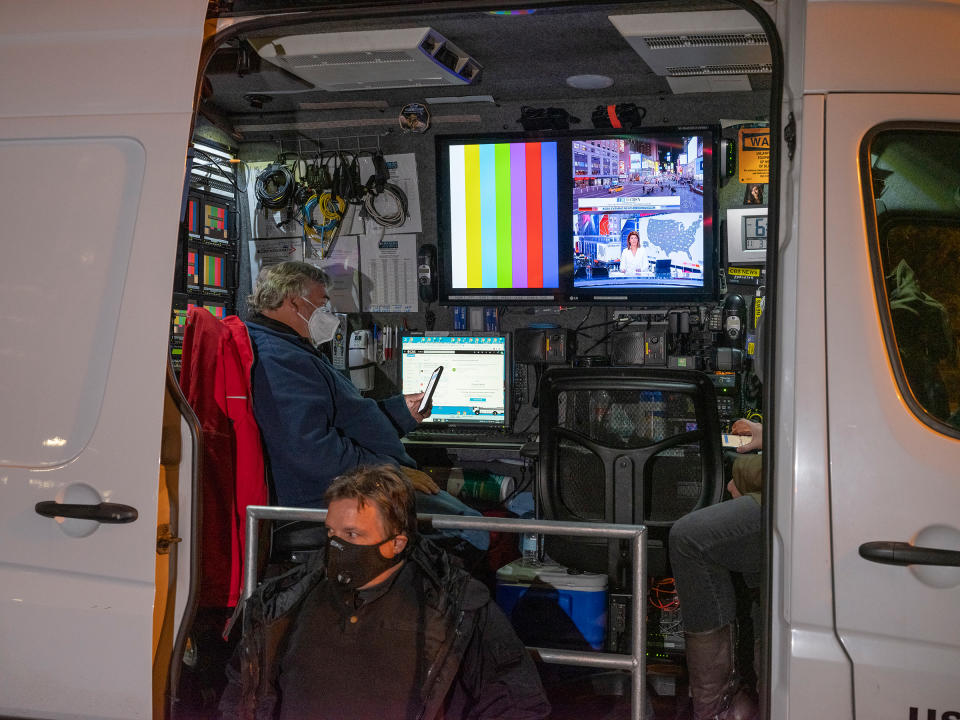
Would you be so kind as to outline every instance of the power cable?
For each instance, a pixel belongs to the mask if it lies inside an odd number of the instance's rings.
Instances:
[[[408,203],[406,195],[401,188],[391,183],[385,183],[381,192],[377,193],[372,192],[368,189],[363,202],[366,213],[378,224],[384,227],[393,228],[402,226],[406,221],[407,217]],[[386,196],[393,200],[394,208],[392,212],[380,211],[376,206],[376,199],[382,196]]]

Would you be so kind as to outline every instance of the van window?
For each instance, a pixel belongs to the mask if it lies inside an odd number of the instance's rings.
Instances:
[[[921,419],[944,432],[960,435],[960,366],[956,344],[960,336],[960,128],[900,125],[875,130],[864,144],[864,159],[870,183],[866,184],[868,224],[873,224],[873,270],[888,348],[895,375],[909,406]]]

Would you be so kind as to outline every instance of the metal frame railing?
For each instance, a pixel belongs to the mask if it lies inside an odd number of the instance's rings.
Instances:
[[[543,662],[630,671],[632,680],[631,697],[631,720],[642,720],[645,698],[646,642],[645,592],[647,557],[647,531],[646,526],[571,522],[510,518],[498,518],[424,514],[418,516],[418,521],[429,522],[434,529],[459,529],[619,539],[632,541],[632,586],[634,590],[631,617],[632,655],[598,652],[565,650],[535,647],[526,648]],[[259,520],[294,520],[320,523],[325,520],[327,509],[314,509],[267,506],[248,506],[246,518],[246,546],[244,562],[244,600],[253,594],[257,585],[257,551],[259,544]]]

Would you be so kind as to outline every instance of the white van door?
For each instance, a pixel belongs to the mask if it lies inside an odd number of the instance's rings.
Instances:
[[[865,94],[827,94],[825,104],[825,245],[829,477],[836,632],[852,663],[855,717],[873,720],[918,720],[960,718],[960,414],[960,366],[956,347],[960,334],[960,97],[948,94]]]
[[[145,718],[151,715],[151,656],[161,420],[178,216],[206,6],[206,0],[1,2],[0,15],[0,369],[0,716],[11,717],[79,718]]]

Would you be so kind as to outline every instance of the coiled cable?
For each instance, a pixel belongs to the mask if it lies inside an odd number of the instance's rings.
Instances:
[[[318,202],[317,207],[323,220],[323,224],[318,227],[319,230],[326,231],[335,227],[343,217],[346,207],[346,201],[341,197],[333,195],[330,190],[326,190],[318,195]]]
[[[272,209],[284,209],[288,204],[295,185],[292,171],[287,166],[281,163],[273,163],[257,176],[255,190],[257,200],[262,206]]]
[[[385,183],[381,193],[367,192],[364,199],[364,207],[368,216],[381,226],[393,228],[402,226],[407,218],[408,201],[404,191],[399,187],[391,183]],[[382,196],[387,196],[393,199],[394,209],[391,213],[379,211],[376,206],[376,199]]]

